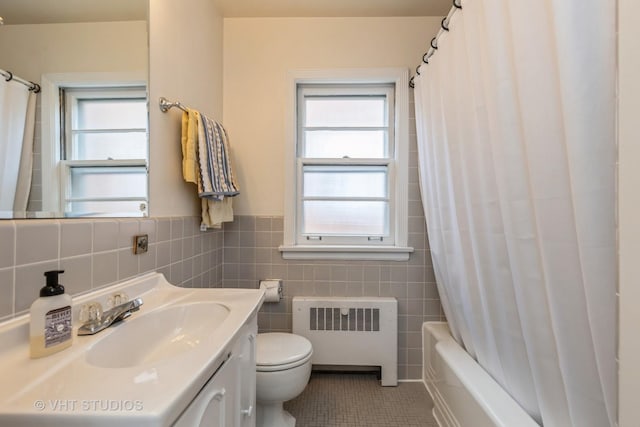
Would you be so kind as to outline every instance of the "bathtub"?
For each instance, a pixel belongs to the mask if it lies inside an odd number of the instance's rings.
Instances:
[[[425,322],[423,326],[423,380],[434,403],[433,414],[440,427],[540,427],[459,345],[451,336],[446,322]]]

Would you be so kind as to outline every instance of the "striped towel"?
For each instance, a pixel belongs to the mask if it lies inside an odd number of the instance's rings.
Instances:
[[[182,116],[182,132],[183,176],[185,181],[195,183],[197,187],[202,206],[202,223],[208,227],[220,228],[222,222],[233,222],[232,196],[239,195],[239,188],[235,181],[231,166],[227,134],[223,127],[195,110],[188,109]]]
[[[227,196],[235,196],[239,194],[239,188],[235,180],[232,169],[229,148],[229,144],[227,134],[223,126],[200,113],[198,123],[198,135],[197,154],[199,165],[200,178],[198,181],[198,189],[199,197],[220,200]]]

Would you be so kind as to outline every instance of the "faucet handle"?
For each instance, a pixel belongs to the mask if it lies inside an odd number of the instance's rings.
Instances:
[[[102,306],[99,302],[93,301],[95,302],[90,302],[82,305],[80,309],[79,315],[79,319],[81,323],[86,323],[92,321],[98,321],[101,319],[103,311]]]
[[[109,296],[107,303],[107,310],[125,303],[129,301],[129,298],[127,294],[123,292],[118,292]]]

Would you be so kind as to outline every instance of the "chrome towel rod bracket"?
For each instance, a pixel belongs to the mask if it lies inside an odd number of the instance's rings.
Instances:
[[[164,97],[160,97],[159,100],[159,107],[162,112],[166,112],[170,109],[174,107],[176,107],[183,111],[187,112],[187,108],[179,102],[172,102],[167,99]]]

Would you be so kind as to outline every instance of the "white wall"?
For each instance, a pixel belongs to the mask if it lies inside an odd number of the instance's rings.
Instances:
[[[640,425],[640,407],[639,402],[640,388],[640,192],[638,188],[640,181],[640,128],[637,123],[640,112],[640,48],[640,28],[637,21],[640,14],[640,3],[636,0],[618,0],[619,40],[618,44],[619,62],[619,175],[618,205],[619,225],[619,373],[619,427],[635,427]]]
[[[150,115],[150,210],[151,216],[186,215],[199,215],[199,206],[195,186],[182,181],[180,139],[181,111],[175,108],[166,114],[159,111],[158,100],[161,96],[177,101],[215,117],[222,117],[222,19],[211,0],[150,0],[149,23],[150,45],[149,49],[150,79],[149,111]]]
[[[41,74],[50,73],[79,72],[97,72],[146,71],[148,58],[147,45],[147,25],[145,21],[25,25],[10,25],[0,26],[0,67],[28,80],[39,82]]]
[[[285,120],[286,83],[288,70],[322,68],[404,67],[414,70],[440,25],[440,18],[421,17],[417,18],[224,18],[224,124],[229,134],[235,171],[238,176],[241,193],[234,201],[235,213],[245,215],[283,215]]]

